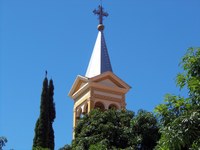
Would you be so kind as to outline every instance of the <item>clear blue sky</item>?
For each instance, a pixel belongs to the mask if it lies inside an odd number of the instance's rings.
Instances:
[[[94,16],[92,12],[99,4],[99,0],[35,0],[31,1],[23,0],[0,0],[0,136],[6,136],[8,139],[6,150],[13,148],[15,150],[27,150],[31,149],[34,135],[35,122],[39,116],[40,98],[45,71],[48,70],[48,77],[54,79],[55,93],[54,98],[56,105],[56,117],[54,125],[56,149],[70,143],[72,138],[72,121],[73,101],[68,97],[68,93],[77,75],[85,75],[88,64],[98,32],[96,28],[98,23],[97,16]],[[104,0],[103,5],[110,15],[104,22],[106,27],[104,32],[113,69],[115,74],[132,86],[131,90],[126,97],[127,104],[127,108],[131,110],[136,111],[141,108],[149,111],[153,111],[154,107],[163,102],[163,97],[166,93],[181,94],[175,83],[175,77],[178,72],[181,71],[178,65],[187,48],[193,46],[200,46],[200,14],[199,10],[200,4],[200,0]],[[182,92],[184,96],[188,92]]]

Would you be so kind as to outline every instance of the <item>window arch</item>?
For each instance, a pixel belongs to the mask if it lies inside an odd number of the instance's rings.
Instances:
[[[105,108],[104,104],[100,102],[96,102],[95,105],[95,107],[93,108],[98,109],[99,108],[101,110],[105,110]]]
[[[117,105],[113,104],[110,104],[108,108],[109,109],[118,109]]]

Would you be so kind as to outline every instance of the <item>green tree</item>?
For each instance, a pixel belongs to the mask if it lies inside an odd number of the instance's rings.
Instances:
[[[51,79],[48,86],[48,80],[46,76],[43,82],[43,85],[41,97],[40,111],[40,115],[36,123],[35,130],[35,136],[33,140],[33,149],[40,148],[47,148],[51,150],[54,150],[54,131],[52,125],[55,118],[56,113],[55,112],[55,105],[53,99],[54,91],[53,80]]]
[[[165,104],[158,105],[155,109],[160,120],[161,128],[160,130],[161,134],[161,138],[156,148],[158,149],[173,150],[181,150],[196,149],[200,148],[200,118],[200,61],[200,48],[190,48],[182,59],[180,64],[183,69],[183,72],[177,75],[177,84],[181,89],[187,86],[188,92],[188,98],[184,98],[180,96],[177,96],[169,94],[165,95]]]
[[[90,149],[90,150],[97,149],[129,149],[148,150],[152,150],[155,145],[158,138],[158,128],[155,123],[157,123],[155,118],[152,114],[145,111],[139,111],[138,115],[134,117],[134,113],[131,111],[121,110],[108,110],[103,112],[97,109],[91,111],[88,115],[86,115],[81,119],[79,121],[77,126],[75,130],[75,138],[72,144],[72,149],[81,149],[85,150]],[[149,135],[145,134],[143,131],[151,134]]]
[[[51,150],[48,148],[36,147],[34,147],[33,150]]]
[[[59,149],[60,150],[72,150],[72,149],[71,145],[65,145],[65,146]]]
[[[47,107],[48,103],[48,98],[49,100],[48,93],[48,80],[46,76],[43,82],[43,85],[41,97],[40,111],[40,115],[36,123],[35,131],[35,135],[33,143],[33,148],[36,147],[48,148],[47,147],[47,139],[48,135],[47,137],[48,120],[48,116],[47,112],[48,106]]]
[[[131,121],[132,136],[136,137],[137,138],[137,142],[135,147],[136,147],[135,149],[147,150],[151,150],[156,146],[157,142],[160,138],[159,129],[156,117],[153,114],[153,113],[145,111],[146,110],[139,110],[137,114]]]
[[[0,150],[3,150],[3,148],[8,141],[6,137],[2,136],[0,138]]]
[[[80,119],[78,124],[75,130],[75,139],[73,142],[72,147],[75,149],[85,149],[85,150],[90,148],[90,146],[97,144],[102,144],[108,148],[108,149],[112,149],[113,147],[120,148],[125,148],[132,145],[132,144],[129,139],[131,134],[130,126],[130,122],[134,115],[133,112],[127,111],[121,111],[110,110],[102,112],[102,111],[95,109],[81,119]]]
[[[54,92],[54,88],[53,81],[54,80],[50,79],[48,91],[49,100],[49,104],[48,107],[49,105],[48,112],[49,117],[48,120],[49,118],[48,127],[48,136],[47,140],[48,148],[51,148],[49,149],[53,150],[55,145],[54,140],[54,136],[53,123],[56,116],[55,107],[54,98],[53,100]]]

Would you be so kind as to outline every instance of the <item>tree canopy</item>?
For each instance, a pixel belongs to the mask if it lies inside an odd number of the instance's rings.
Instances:
[[[81,149],[85,150],[90,149],[90,150],[97,149],[140,149],[152,149],[156,146],[156,142],[159,138],[157,122],[155,118],[152,113],[144,111],[145,110],[140,110],[136,116],[134,114],[132,111],[124,110],[107,110],[103,112],[97,109],[93,110],[87,115],[80,119],[77,126],[75,130],[75,138],[72,144],[72,149]]]
[[[181,150],[196,149],[200,148],[200,90],[200,48],[190,48],[182,59],[180,64],[183,69],[183,72],[177,75],[177,84],[181,89],[185,87],[188,89],[188,97],[186,98],[179,96],[168,94],[165,97],[165,104],[158,105],[155,109],[160,120],[161,129],[160,127],[161,138],[157,146],[157,149],[162,150],[162,149],[169,150]]]

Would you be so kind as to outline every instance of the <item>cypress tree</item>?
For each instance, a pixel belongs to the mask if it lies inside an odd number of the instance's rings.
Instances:
[[[46,76],[43,82],[43,85],[41,97],[40,111],[40,115],[36,123],[35,130],[35,136],[33,140],[33,149],[36,148],[40,147],[41,148],[47,148],[51,150],[54,150],[54,131],[52,126],[56,115],[55,110],[55,105],[53,100],[54,90],[53,80],[51,79],[48,86],[48,80]]]
[[[48,133],[48,137],[47,141],[48,147],[52,150],[54,149],[54,136],[53,123],[56,116],[55,107],[55,105],[53,97],[54,93],[54,89],[53,80],[51,79],[49,83],[49,87],[48,91],[49,95],[49,106],[48,104],[49,110],[49,125],[48,129],[49,129]]]

